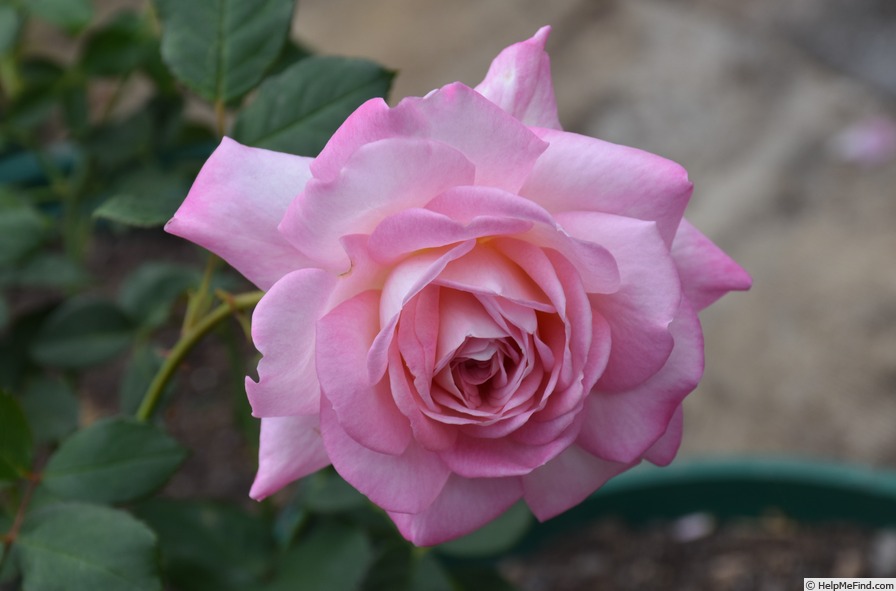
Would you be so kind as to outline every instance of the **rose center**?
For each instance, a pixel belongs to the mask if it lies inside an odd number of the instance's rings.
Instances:
[[[508,376],[515,361],[520,356],[514,354],[513,348],[504,340],[491,340],[468,338],[450,364],[450,369],[454,382],[462,396],[466,406],[473,409],[485,406],[494,406],[500,404],[497,393],[503,388],[507,386]]]

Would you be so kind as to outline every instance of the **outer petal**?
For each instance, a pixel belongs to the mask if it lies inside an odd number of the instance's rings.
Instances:
[[[516,442],[508,437],[493,439],[476,438],[464,435],[459,436],[453,448],[440,454],[453,472],[469,478],[486,477],[519,476],[529,473],[556,457],[574,441],[579,430],[580,421],[576,420],[563,433],[559,434],[551,441],[542,445],[528,445]]]
[[[413,439],[408,419],[397,410],[387,377],[372,384],[367,367],[368,351],[378,331],[378,316],[379,292],[367,291],[339,305],[319,321],[316,342],[316,366],[323,394],[331,405],[341,427],[358,443],[372,450],[385,454],[398,455],[404,452]]]
[[[343,430],[338,418],[327,402],[323,401],[321,412],[321,430],[324,444],[334,467],[341,476],[378,505],[389,511],[419,512],[428,508],[440,493],[451,473],[438,456],[414,442],[400,455],[391,455],[379,453],[359,444]]]
[[[524,490],[524,498],[535,516],[542,521],[551,518],[581,502],[611,478],[630,468],[634,464],[609,461],[596,457],[574,444],[548,463],[522,478]]]
[[[252,315],[252,339],[263,356],[258,365],[259,382],[246,377],[246,389],[255,417],[317,414],[320,404],[320,387],[315,366],[315,326],[323,311],[337,277],[319,269],[303,269],[289,274],[276,283],[260,301]]]
[[[686,172],[680,165],[656,155],[592,138],[571,133],[538,128],[537,133],[551,144],[536,164],[519,194],[540,204],[553,213],[568,211],[589,211],[609,213],[656,222],[660,232],[667,245],[671,244],[693,189]]]
[[[531,126],[560,129],[555,98],[552,83],[549,57],[545,50],[545,45],[551,29],[545,25],[530,39],[507,47],[494,59],[485,78],[475,89],[477,91],[525,124]]]
[[[433,92],[422,98],[408,97],[391,110],[383,101],[375,99],[363,105],[345,121],[311,165],[315,177],[325,181],[335,179],[353,153],[365,144],[388,138],[417,138],[434,140],[448,144],[463,153],[476,167],[475,184],[493,186],[516,193],[528,175],[535,161],[548,146],[519,121],[472,89],[460,83],[453,83]]]
[[[259,469],[249,494],[253,499],[261,500],[290,483],[331,464],[320,435],[319,416],[262,418],[259,453]]]
[[[217,254],[264,291],[286,273],[313,265],[278,233],[277,227],[289,204],[303,189],[310,176],[309,165],[312,159],[240,145],[226,136],[203,167],[184,202],[166,226],[165,231],[189,240]]]
[[[666,432],[650,447],[644,455],[645,459],[657,465],[662,466],[668,465],[674,458],[680,446],[683,432],[683,410],[681,404],[673,415]]]
[[[668,431],[671,437],[665,444],[674,444],[677,427],[672,423],[683,399],[696,387],[703,373],[704,361],[702,331],[696,313],[684,299],[681,312],[671,326],[675,346],[665,366],[651,379],[634,389],[626,392],[609,392],[593,391],[583,410],[584,420],[576,443],[585,450],[604,459],[626,463],[636,461]],[[658,459],[666,455],[665,451],[657,449]]]
[[[307,186],[305,193],[290,206],[279,229],[295,247],[324,267],[339,272],[346,271],[351,264],[339,240],[348,234],[369,234],[383,218],[409,208],[419,207],[449,187],[473,182],[475,171],[473,164],[459,151],[443,143],[419,139],[393,138],[362,145],[349,159],[337,178],[327,181],[312,180]]]
[[[673,339],[669,331],[669,324],[678,313],[681,296],[680,280],[677,269],[654,223],[619,216],[589,212],[558,214],[558,220],[571,235],[583,239],[593,237],[615,257],[620,272],[621,288],[613,294],[591,294],[591,300],[594,307],[610,324],[613,343],[608,364],[598,384],[600,390],[622,391],[632,388],[648,379],[663,367],[673,348]]]
[[[493,478],[469,479],[452,475],[439,496],[431,506],[424,511],[415,513],[402,513],[390,511],[389,514],[404,537],[418,546],[428,546],[447,541],[472,532],[499,516],[522,496],[522,488],[518,478]]]
[[[691,224],[683,218],[672,245],[672,255],[679,269],[684,293],[698,311],[703,309],[731,290],[748,290],[753,282],[747,272]]]

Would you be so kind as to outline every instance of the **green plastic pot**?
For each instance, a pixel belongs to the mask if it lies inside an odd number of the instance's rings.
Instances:
[[[709,513],[720,519],[757,516],[772,510],[802,522],[850,522],[879,528],[896,526],[896,472],[856,465],[813,460],[736,457],[678,461],[667,467],[642,466],[616,477],[580,505],[553,519],[534,526],[514,549],[514,553],[525,553],[533,550],[551,538],[571,533],[586,524],[603,518],[614,517],[636,524],[677,517],[697,512]]]

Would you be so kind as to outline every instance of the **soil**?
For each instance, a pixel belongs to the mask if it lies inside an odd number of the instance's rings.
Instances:
[[[636,591],[686,589],[692,591],[783,591],[803,588],[803,577],[890,577],[896,575],[896,531],[878,530],[845,523],[801,524],[778,515],[716,524],[708,514],[694,514],[675,521],[658,523],[636,528],[614,520],[601,521],[573,538],[554,541],[532,556],[505,561],[502,565],[503,574],[523,591]]]

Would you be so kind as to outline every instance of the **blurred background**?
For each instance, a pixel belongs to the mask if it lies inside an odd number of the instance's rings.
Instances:
[[[832,458],[896,467],[896,128],[896,4],[891,0],[728,0],[461,0],[385,0],[365,3],[342,0],[302,0],[294,27],[299,38],[322,52],[370,57],[398,71],[391,102],[458,80],[473,85],[481,81],[493,56],[507,45],[531,36],[544,23],[554,27],[548,44],[561,122],[566,129],[661,154],[686,166],[696,188],[687,216],[752,274],[755,284],[751,292],[731,294],[705,312],[707,371],[701,387],[686,401],[684,456],[734,452],[767,453]]]
[[[684,456],[737,452],[768,453],[840,459],[896,468],[896,45],[896,2],[889,0],[754,0],[745,3],[732,0],[383,0],[301,0],[296,12],[292,36],[319,53],[366,57],[398,71],[390,102],[458,80],[473,86],[482,79],[492,58],[505,46],[530,37],[542,24],[554,27],[548,44],[561,123],[569,130],[657,153],[685,165],[696,188],[686,216],[753,274],[753,291],[729,295],[705,312],[707,371],[701,387],[686,401]],[[52,53],[71,51],[59,31],[38,27],[31,32],[32,44]],[[102,20],[123,7],[143,6],[137,0],[97,0],[95,7]],[[122,110],[140,102],[121,101]]]

